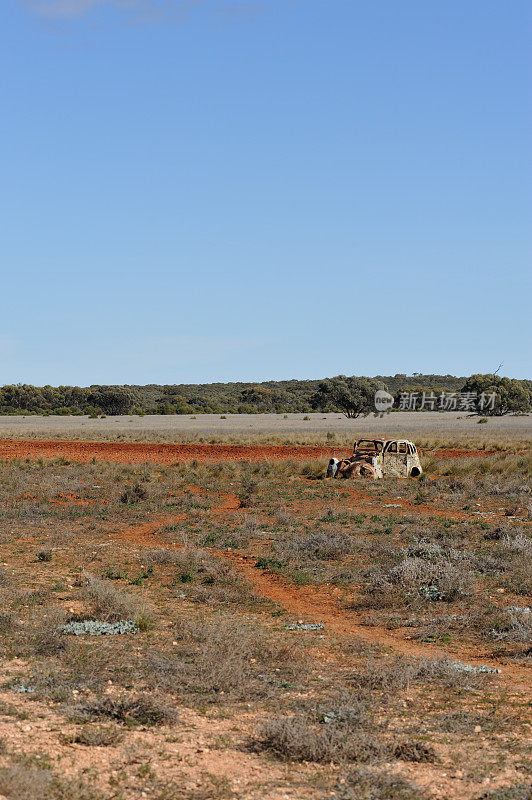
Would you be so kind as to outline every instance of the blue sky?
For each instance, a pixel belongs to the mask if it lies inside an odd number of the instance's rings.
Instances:
[[[530,104],[530,4],[524,1],[460,0],[247,0],[3,0],[0,12],[2,74],[0,144],[2,153],[0,262],[1,266],[0,383],[72,384],[198,382],[426,372],[464,374],[493,371],[503,361],[502,374],[530,378]]]

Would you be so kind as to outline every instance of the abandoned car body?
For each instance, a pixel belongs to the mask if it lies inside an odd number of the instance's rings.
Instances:
[[[378,479],[384,476],[401,477],[419,477],[422,473],[422,468],[416,447],[411,441],[396,439],[361,439],[355,442],[353,455],[348,459],[339,460],[331,457],[327,469],[327,477],[346,478],[362,476]]]

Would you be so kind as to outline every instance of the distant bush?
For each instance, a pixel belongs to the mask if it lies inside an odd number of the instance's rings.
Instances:
[[[496,384],[495,389],[500,395],[493,413],[505,413],[529,410],[531,381],[513,381],[495,376],[475,376],[471,378],[435,375],[396,375],[367,378],[344,376],[323,380],[304,380],[272,381],[255,384],[243,383],[190,384],[133,386],[94,385],[89,387],[13,385],[0,386],[0,414],[33,414],[88,415],[93,419],[100,415],[135,414],[184,414],[209,413],[224,416],[230,413],[274,413],[278,414],[320,412],[341,412],[352,418],[373,411],[373,399],[376,388],[387,387],[388,391],[398,397],[400,392],[458,392],[466,388],[474,391],[491,390],[494,379]]]
[[[522,381],[491,374],[484,375],[479,374],[470,376],[462,388],[461,392],[470,392],[475,394],[478,412],[488,416],[500,416],[511,413],[528,412],[531,408],[531,390],[530,381]],[[484,399],[493,394],[495,395],[493,407]]]
[[[88,784],[80,778],[68,779],[61,778],[50,769],[31,766],[22,763],[0,769],[0,796],[5,796],[11,800],[35,800],[35,798],[45,798],[49,800],[101,800],[102,796],[100,789]]]

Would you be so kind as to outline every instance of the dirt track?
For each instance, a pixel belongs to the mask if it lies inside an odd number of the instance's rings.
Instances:
[[[343,637],[356,637],[410,656],[449,656],[475,664],[485,663],[502,668],[502,677],[521,690],[529,675],[525,668],[507,663],[501,664],[489,658],[483,658],[465,649],[443,648],[433,644],[420,644],[410,641],[405,634],[391,632],[383,628],[362,626],[353,612],[343,607],[332,591],[311,587],[296,587],[277,576],[256,568],[252,557],[224,551],[216,554],[231,562],[234,568],[253,585],[257,594],[278,603],[291,615],[326,624],[326,632]],[[149,461],[164,464],[194,460],[212,462],[245,460],[256,461],[294,459],[298,460],[326,458],[331,454],[347,454],[349,450],[304,446],[259,445],[245,446],[197,444],[189,445],[175,444],[122,443],[65,441],[0,440],[0,459],[64,458],[71,461],[88,462],[92,460],[126,463],[143,463]],[[120,527],[111,537],[134,545],[169,547],[168,542],[158,536],[161,527],[184,520],[187,514],[178,514],[136,525]],[[210,513],[215,515],[235,513],[240,505],[237,497],[224,493]],[[487,452],[458,449],[433,451],[433,455],[443,458],[482,456]],[[433,516],[441,512],[431,507],[427,511]],[[360,508],[362,499],[357,495]],[[398,513],[394,506],[393,513]]]
[[[61,441],[46,441],[15,439],[1,439],[0,444],[0,459],[52,459],[63,458],[69,461],[85,463],[95,460],[123,463],[140,463],[151,462],[168,465],[178,462],[190,462],[194,460],[205,462],[249,461],[253,462],[289,460],[293,459],[297,461],[325,459],[334,455],[338,457],[348,457],[352,452],[352,447],[326,447],[299,445],[246,445],[143,443],[131,442]],[[490,453],[486,450],[473,450],[459,449],[445,450],[441,449],[430,452],[436,457],[445,458],[484,456]]]
[[[409,657],[448,658],[456,658],[477,666],[485,665],[501,669],[501,676],[516,684],[522,684],[529,689],[530,672],[527,668],[516,665],[502,664],[489,657],[483,658],[468,651],[464,648],[453,650],[432,644],[419,644],[398,633],[394,635],[388,630],[374,626],[364,626],[357,622],[355,613],[342,607],[338,600],[326,590],[314,587],[295,587],[277,576],[258,569],[253,565],[255,558],[220,551],[218,555],[230,561],[235,569],[253,585],[257,594],[276,602],[287,611],[307,621],[324,623],[326,631],[348,639],[352,637],[380,646],[387,647],[402,655]]]
[[[342,637],[347,640],[354,638],[388,648],[399,654],[409,657],[448,658],[460,660],[477,666],[485,665],[501,669],[501,679],[506,681],[525,698],[530,695],[530,671],[525,667],[506,662],[502,663],[489,656],[483,657],[462,646],[453,648],[411,641],[406,635],[399,632],[393,633],[382,627],[361,625],[354,612],[343,607],[338,598],[328,589],[310,586],[300,587],[291,584],[279,576],[255,567],[256,557],[225,551],[216,551],[217,556],[230,562],[235,570],[252,585],[257,595],[277,603],[294,617],[325,624],[324,633]],[[182,544],[170,544],[157,535],[162,526],[183,521],[187,514],[178,514],[138,525],[123,527],[109,537],[141,547],[154,546],[181,549]],[[223,494],[211,511],[212,514],[232,514],[240,508],[239,499],[230,494]]]

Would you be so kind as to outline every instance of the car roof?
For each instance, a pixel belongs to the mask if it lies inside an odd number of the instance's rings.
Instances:
[[[355,440],[355,444],[361,441],[370,441],[387,443],[388,442],[404,442],[408,444],[415,444],[410,440],[399,438],[391,438],[373,437],[370,436],[366,437],[362,437],[359,439]]]

